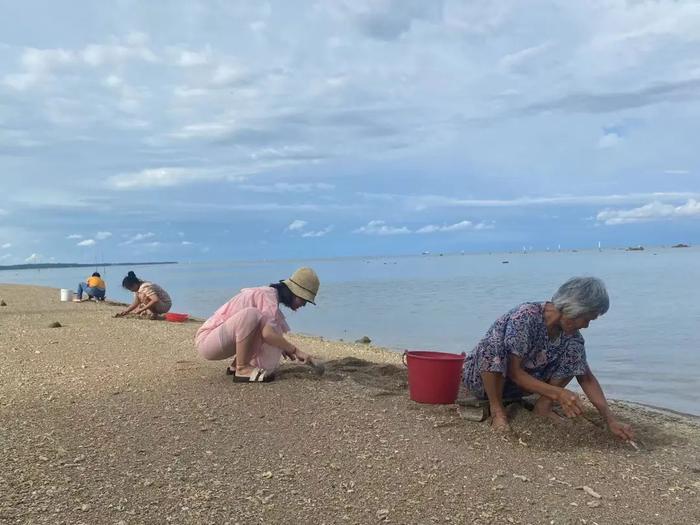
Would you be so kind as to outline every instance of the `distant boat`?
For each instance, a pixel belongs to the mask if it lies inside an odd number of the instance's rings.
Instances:
[[[688,244],[681,243],[671,246],[673,248],[688,248],[690,247]]]
[[[428,255],[431,253],[428,251],[424,251],[423,250],[422,255]]]
[[[644,251],[644,247],[641,245],[634,247],[630,247],[626,248],[626,251]]]
[[[602,250],[601,243],[602,242],[598,241],[598,251],[601,252]]]

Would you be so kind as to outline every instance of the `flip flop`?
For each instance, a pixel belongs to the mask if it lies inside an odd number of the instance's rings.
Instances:
[[[236,383],[265,382],[270,382],[274,380],[274,374],[263,369],[259,368],[254,368],[250,376],[246,376],[234,375],[232,381]]]
[[[235,366],[236,360],[235,355],[234,357],[231,364],[226,368],[226,375],[235,375]]]

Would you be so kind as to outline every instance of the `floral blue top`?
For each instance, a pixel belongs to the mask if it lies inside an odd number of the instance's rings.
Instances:
[[[542,381],[584,375],[588,370],[583,336],[578,331],[569,337],[563,333],[554,341],[550,342],[544,318],[544,307],[546,303],[525,303],[518,306],[496,320],[475,348],[466,358],[463,373],[463,380],[466,387],[475,397],[486,398],[480,373],[487,371],[507,375],[508,355],[513,354],[522,358],[522,366],[530,375]],[[524,394],[507,378],[503,397],[516,397]]]

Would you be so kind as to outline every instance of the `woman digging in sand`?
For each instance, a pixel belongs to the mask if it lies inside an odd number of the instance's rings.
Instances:
[[[122,286],[135,294],[133,303],[125,310],[115,315],[118,317],[124,316],[130,313],[138,314],[148,316],[152,319],[158,319],[159,316],[168,312],[172,305],[171,299],[167,292],[157,284],[139,279],[133,271],[129,271],[127,275],[122,282]]]
[[[599,383],[587,364],[583,338],[578,330],[588,327],[590,322],[607,312],[609,305],[608,295],[602,280],[591,277],[577,277],[569,280],[560,287],[550,302],[530,303],[521,304],[496,320],[484,337],[465,361],[463,377],[466,388],[476,397],[488,399],[492,417],[492,428],[503,431],[510,430],[503,402],[503,398],[519,398],[526,392],[541,394],[534,408],[535,413],[562,420],[552,409],[553,403],[559,403],[566,417],[576,417],[582,415],[582,406],[578,395],[565,388],[574,376],[613,434],[626,441],[633,440],[633,432],[630,426],[618,422],[611,412]]]
[[[310,268],[299,268],[290,278],[268,286],[244,289],[216,311],[198,330],[195,337],[195,343],[198,353],[207,360],[221,360],[235,357],[226,372],[233,377],[234,382],[267,382],[271,381],[282,357],[317,366],[309,355],[300,350],[287,340],[283,334],[289,331],[289,327],[279,307],[280,303],[295,311],[309,303],[313,304],[320,284],[316,273]]]

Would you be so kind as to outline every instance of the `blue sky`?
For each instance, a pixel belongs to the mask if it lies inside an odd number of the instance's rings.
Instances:
[[[617,246],[700,241],[700,30],[700,3],[687,1],[350,0],[294,2],[174,1],[57,2],[3,2],[0,41],[0,264],[59,261],[220,260],[490,250],[561,247]]]

